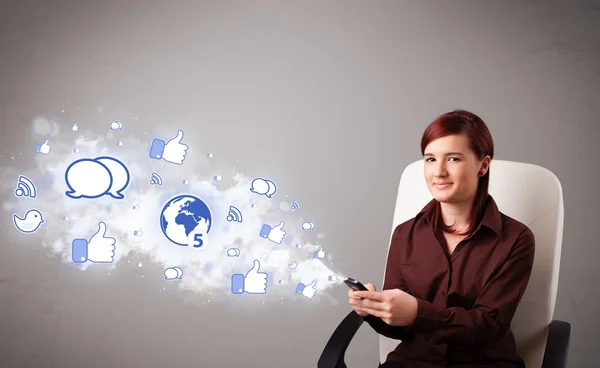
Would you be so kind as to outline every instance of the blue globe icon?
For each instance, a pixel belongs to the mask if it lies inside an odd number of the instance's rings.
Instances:
[[[167,201],[161,212],[160,220],[161,228],[165,236],[172,242],[181,246],[188,246],[188,237],[191,233],[202,232],[206,234],[210,231],[212,220],[212,215],[210,209],[204,201],[197,197],[190,195],[179,195]]]

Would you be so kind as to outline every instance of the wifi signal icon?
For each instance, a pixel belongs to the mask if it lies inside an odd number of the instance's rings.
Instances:
[[[37,194],[37,191],[35,186],[31,180],[25,176],[22,175],[18,177],[17,187],[14,192],[17,197],[25,197],[36,198]]]
[[[291,209],[294,210],[299,210],[300,208],[300,203],[299,205],[298,201],[294,200],[292,202]]]
[[[229,211],[227,218],[227,221],[232,222],[230,221],[238,222],[242,223],[242,215],[239,209],[233,206],[230,206]]]
[[[156,173],[152,173],[150,183],[152,185],[162,185],[162,178]]]

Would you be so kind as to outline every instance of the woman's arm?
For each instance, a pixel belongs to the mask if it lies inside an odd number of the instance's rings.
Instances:
[[[393,289],[399,289],[408,292],[408,288],[398,266],[399,264],[397,255],[398,253],[398,248],[402,240],[400,234],[399,229],[401,225],[398,225],[393,233],[388,253],[384,283],[382,290]],[[377,332],[382,335],[393,339],[404,340],[411,340],[415,335],[404,326],[392,326],[383,321],[381,318],[371,315],[362,318]]]

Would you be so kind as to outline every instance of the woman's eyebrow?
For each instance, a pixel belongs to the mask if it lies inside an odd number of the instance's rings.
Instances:
[[[465,156],[462,153],[458,152],[447,152],[449,153],[445,153],[444,156],[457,155]],[[425,153],[424,156],[435,156],[431,153]]]

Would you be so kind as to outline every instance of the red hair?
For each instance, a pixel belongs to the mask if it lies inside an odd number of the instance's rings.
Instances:
[[[421,152],[423,156],[425,149],[429,143],[437,139],[450,135],[454,135],[461,134],[467,137],[470,149],[474,152],[478,160],[482,160],[487,155],[492,159],[494,155],[494,148],[492,136],[487,126],[481,118],[470,112],[463,110],[455,110],[444,114],[435,119],[426,129],[423,135],[421,143]],[[479,178],[476,195],[473,203],[469,220],[469,226],[464,235],[470,235],[476,229],[484,214],[487,203],[490,171],[488,167],[487,173]],[[450,233],[456,232],[439,219],[441,219],[441,211],[440,204],[436,199],[434,205],[426,215],[432,219],[434,230],[440,228],[444,231]]]

